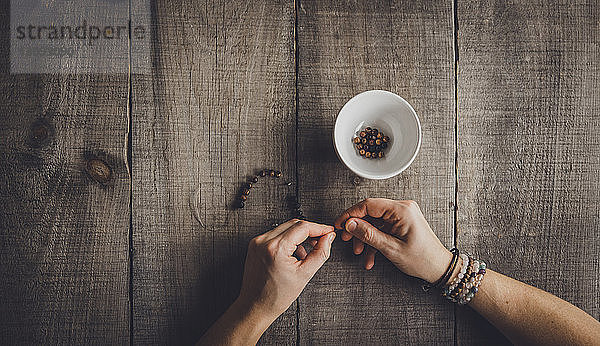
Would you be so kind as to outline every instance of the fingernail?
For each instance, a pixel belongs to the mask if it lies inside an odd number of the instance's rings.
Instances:
[[[356,221],[352,220],[350,220],[346,225],[347,230],[350,232],[354,230],[355,229],[357,225]]]
[[[336,233],[333,232],[329,234],[328,239],[329,242],[332,243],[336,237]]]

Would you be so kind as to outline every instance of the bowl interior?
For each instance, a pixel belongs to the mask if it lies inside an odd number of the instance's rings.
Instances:
[[[358,175],[369,179],[383,179],[397,175],[409,166],[419,150],[421,138],[421,130],[418,118],[412,107],[403,99],[399,96],[390,92],[378,90],[372,90],[360,94],[349,100],[339,113],[334,127],[334,141],[337,153],[344,164]],[[384,158],[376,159],[368,159],[361,157],[352,140],[363,129],[368,126],[378,129],[391,138]]]

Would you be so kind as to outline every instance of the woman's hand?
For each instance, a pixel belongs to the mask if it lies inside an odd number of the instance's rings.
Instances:
[[[369,198],[353,206],[344,212],[335,222],[335,228],[346,230],[342,233],[342,240],[347,241],[354,238],[354,253],[358,255],[365,251],[365,265],[366,269],[371,269],[374,264],[375,255],[378,250],[396,266],[405,273],[425,280],[431,283],[437,281],[444,273],[452,258],[452,254],[441,243],[428,224],[415,201],[399,201],[377,198]]]
[[[274,320],[285,311],[300,294],[308,282],[330,256],[331,245],[336,235],[333,227],[295,219],[289,221],[266,233],[253,238],[248,249],[241,291],[239,297],[199,341],[197,345],[236,345],[256,344],[260,337]],[[311,240],[314,249],[308,254],[301,244],[309,237],[319,237],[318,240]],[[294,252],[298,258],[294,257]]]
[[[243,281],[239,301],[259,309],[267,315],[277,317],[285,311],[300,294],[308,282],[321,267],[330,256],[331,245],[336,235],[333,227],[295,219],[289,221],[266,233],[255,237],[250,243],[246,260]],[[301,244],[309,237],[320,237],[308,255]],[[299,259],[293,256],[295,252]]]

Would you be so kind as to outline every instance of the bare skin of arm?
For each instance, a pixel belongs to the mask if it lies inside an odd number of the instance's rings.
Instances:
[[[577,307],[549,293],[503,275],[492,270],[488,270],[477,293],[470,303],[469,306],[478,312],[510,339],[515,344],[526,344],[565,345],[572,344],[591,345],[600,344],[600,322]]]
[[[237,299],[229,308],[211,327],[198,342],[197,345],[255,345],[262,335],[278,316],[271,316],[268,311],[264,311],[254,306],[247,304]]]
[[[346,241],[353,239],[354,254],[364,253],[366,269],[371,269],[374,264],[376,252],[380,252],[405,273],[433,283],[442,276],[448,266],[452,255],[441,243],[435,235],[415,202],[411,201],[397,201],[385,199],[367,199],[346,210],[335,222],[335,228],[346,230],[342,233],[342,239]],[[488,269],[485,275],[478,292],[468,305],[488,320],[515,344],[584,344],[589,345],[600,344],[600,322],[577,307],[551,294]],[[453,275],[457,275],[459,270],[457,266]]]

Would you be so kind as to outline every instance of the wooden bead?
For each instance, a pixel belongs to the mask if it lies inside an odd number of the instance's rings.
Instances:
[[[362,156],[365,156],[366,152],[364,149],[360,149],[362,150],[359,150],[359,154]]]
[[[275,177],[280,178],[282,177],[282,172],[278,171],[275,172]]]
[[[381,145],[382,144],[382,140],[380,139],[376,139],[378,140],[375,140],[376,145]]]
[[[242,194],[247,196],[248,194],[249,196],[250,190],[246,188],[246,190],[245,188],[242,192]]]
[[[359,137],[355,137],[353,140],[353,141],[355,144],[359,144],[361,140],[361,138]]]
[[[246,201],[247,199],[247,195],[241,195],[240,198],[241,201]]]
[[[257,183],[259,179],[258,178],[257,176],[256,176],[252,178],[252,182],[255,183]]]
[[[387,136],[383,136],[383,138],[382,138],[384,143],[388,143],[389,141],[389,137]]]
[[[366,152],[365,155],[366,158],[370,158],[372,154],[370,153],[372,152]]]

